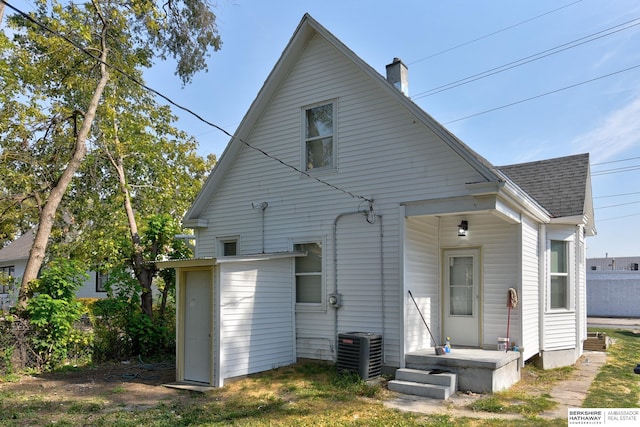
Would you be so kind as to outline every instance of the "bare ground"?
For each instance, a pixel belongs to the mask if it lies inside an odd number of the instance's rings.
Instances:
[[[84,404],[98,404],[99,406],[133,410],[151,407],[162,401],[173,401],[187,397],[188,393],[162,386],[175,380],[175,367],[167,364],[143,364],[134,362],[104,364],[96,367],[86,367],[59,372],[34,375],[20,375],[16,381],[0,381],[0,394],[5,397],[10,396],[18,401],[22,397],[29,397],[53,404],[49,407]]]

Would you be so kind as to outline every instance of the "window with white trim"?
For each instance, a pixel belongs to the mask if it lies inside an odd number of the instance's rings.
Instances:
[[[15,266],[4,266],[0,268],[0,293],[7,294],[13,291],[13,287],[15,280],[14,276],[15,272]]]
[[[304,111],[304,144],[303,148],[304,158],[303,157],[304,170],[309,171],[319,169],[326,169],[335,168],[335,155],[336,151],[335,126],[336,122],[335,118],[335,102],[328,103],[307,108]]]
[[[558,309],[570,309],[570,303],[569,256],[569,241],[550,240],[550,267],[549,296],[549,307],[551,310]]]
[[[107,292],[106,284],[109,278],[109,276],[108,272],[104,272],[98,271],[96,273],[96,292]]]
[[[322,246],[321,242],[312,242],[308,243],[300,243],[294,244],[294,251],[305,251],[307,256],[295,257],[295,263],[296,293],[296,303],[300,304],[317,306],[322,304],[323,275]]]

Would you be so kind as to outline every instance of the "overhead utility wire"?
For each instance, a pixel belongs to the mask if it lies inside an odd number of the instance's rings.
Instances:
[[[593,208],[595,209],[603,209],[615,207],[624,206],[629,205],[636,204],[640,203],[640,201],[632,201],[634,202],[629,202],[620,204],[610,205],[598,207]]]
[[[364,196],[355,194],[323,180],[311,174],[285,162],[262,149],[254,146],[245,140],[229,132],[220,126],[205,119],[190,109],[179,104],[160,92],[148,86],[118,67],[103,61],[94,55],[83,47],[66,36],[51,29],[44,24],[36,20],[27,14],[3,0],[2,1],[13,10],[21,15],[31,22],[48,32],[66,41],[86,55],[112,69],[131,81],[140,86],[146,90],[155,94],[168,102],[172,105],[190,114],[204,123],[218,130],[234,140],[238,140],[248,147],[263,154],[267,157],[278,162],[283,165],[320,183],[350,196],[355,199],[360,199],[371,204],[373,200]]]
[[[631,166],[623,167],[619,168],[603,170],[602,171],[592,172],[591,174],[592,178],[594,176],[606,175],[616,173],[633,171],[638,170],[640,170],[640,165],[633,165]]]
[[[610,195],[598,196],[593,197],[593,199],[605,198],[618,197],[640,194],[640,192],[633,192],[629,193],[623,193]]]
[[[445,125],[482,115],[502,109],[523,103],[546,96],[573,88],[618,74],[635,69],[640,67],[640,64],[633,66],[607,74],[571,85],[534,96],[497,107],[493,108],[469,115],[453,120],[443,123]]]
[[[495,31],[449,48],[443,50],[435,53],[423,58],[419,59],[408,64],[408,65],[412,65],[459,48],[476,42],[508,30],[516,27],[539,18],[550,14],[573,5],[578,3],[583,0],[579,0],[574,2],[533,17]]]
[[[605,164],[616,163],[627,161],[640,159],[640,157],[631,157],[633,158],[629,158],[616,160],[604,162],[594,163],[590,165],[592,166],[596,166]]]
[[[616,217],[603,219],[599,219],[598,221],[599,223],[607,221],[620,219],[637,216],[640,216],[640,213],[637,213],[633,214]]]
[[[444,85],[439,86],[412,96],[413,100],[433,95],[500,73],[565,51],[628,29],[640,24],[640,18],[636,18],[632,20],[580,38],[554,47],[499,66],[458,80]],[[618,28],[626,25],[624,28]]]

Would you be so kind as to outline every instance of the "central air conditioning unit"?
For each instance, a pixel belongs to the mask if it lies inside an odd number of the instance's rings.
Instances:
[[[338,335],[338,343],[337,366],[339,372],[349,371],[357,373],[362,379],[366,380],[376,378],[381,375],[383,355],[383,348],[382,336],[377,334],[365,332],[351,332]]]

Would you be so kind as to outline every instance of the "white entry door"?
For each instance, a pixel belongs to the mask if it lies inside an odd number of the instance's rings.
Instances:
[[[479,347],[480,341],[480,286],[479,249],[468,249],[466,250],[445,250],[443,258],[444,284],[443,289],[443,340],[450,336],[453,346]]]
[[[211,355],[212,350],[211,331],[212,307],[211,270],[185,271],[184,282],[185,289],[184,314],[184,380],[209,384],[211,380]]]

